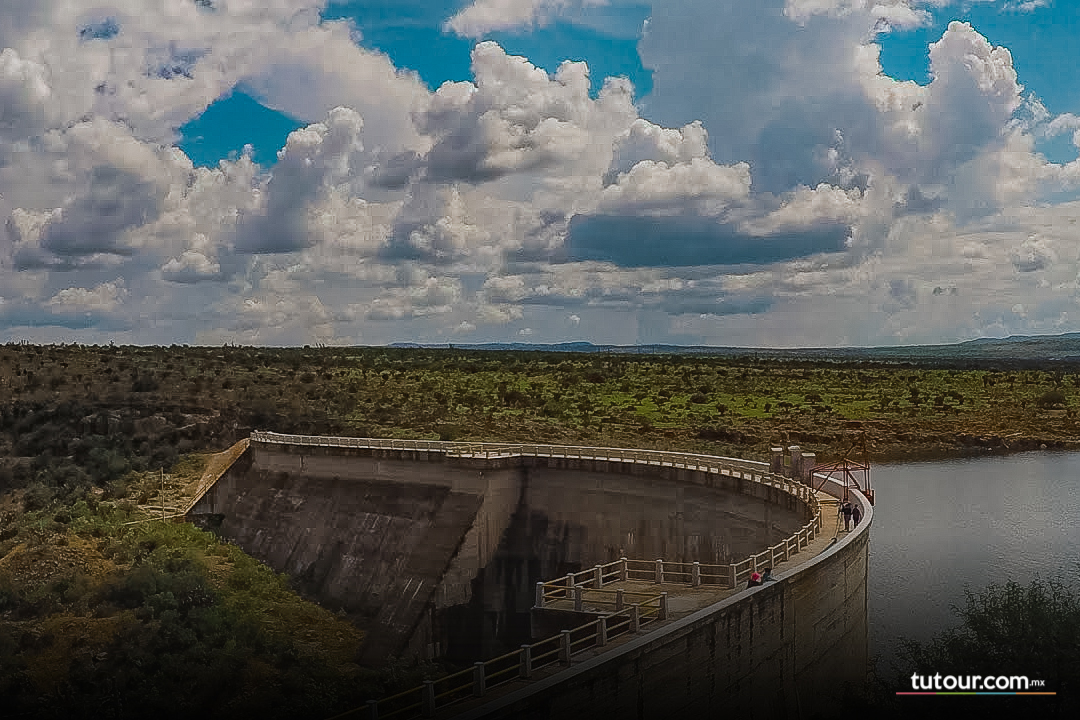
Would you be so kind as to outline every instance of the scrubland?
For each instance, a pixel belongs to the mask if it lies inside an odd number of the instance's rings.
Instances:
[[[392,658],[380,669],[361,668],[355,660],[364,633],[334,613],[298,597],[287,580],[216,537],[186,524],[160,520],[181,508],[211,453],[224,450],[256,429],[295,433],[456,440],[515,441],[676,449],[767,459],[769,446],[799,444],[825,462],[850,454],[876,461],[1075,446],[1080,432],[1080,367],[954,369],[862,363],[767,361],[750,358],[464,351],[452,349],[43,346],[11,344],[0,347],[0,695],[12,717],[134,717],[187,715],[289,717],[330,715],[439,671],[406,658]]]

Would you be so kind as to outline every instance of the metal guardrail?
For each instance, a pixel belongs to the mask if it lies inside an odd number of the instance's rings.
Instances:
[[[638,593],[622,590],[603,590],[605,583],[632,580],[651,580],[656,583],[677,582],[695,586],[712,584],[733,590],[759,568],[775,566],[808,546],[822,527],[822,512],[814,490],[801,482],[768,472],[766,463],[689,453],[598,447],[332,437],[290,435],[254,430],[250,441],[258,443],[441,453],[450,457],[494,458],[520,456],[555,457],[635,463],[688,469],[744,479],[780,490],[805,502],[812,517],[799,531],[776,544],[741,561],[725,565],[621,559],[536,585],[536,605],[542,607],[559,599],[572,599],[576,610],[583,609],[587,590],[590,604],[611,604],[615,609],[593,621],[517,650],[423,685],[336,716],[330,720],[431,717],[440,709],[469,697],[483,697],[489,688],[520,679],[529,680],[536,670],[558,663],[568,666],[574,656],[605,644],[616,635],[640,632],[642,627],[667,619],[667,593]]]

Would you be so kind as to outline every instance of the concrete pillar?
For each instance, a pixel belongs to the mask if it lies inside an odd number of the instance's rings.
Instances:
[[[535,606],[540,608],[544,607],[544,582],[537,582],[535,590]]]
[[[484,663],[479,661],[474,663],[473,684],[473,693],[474,697],[483,697],[486,691],[486,686],[485,667]]]
[[[764,523],[763,534],[761,540],[762,544],[766,545],[770,544],[772,534],[771,532],[773,527],[772,518],[773,503],[766,500],[763,504]]]
[[[620,588],[616,590],[616,595],[615,604],[616,612],[623,610],[625,605],[624,589]]]
[[[597,623],[597,638],[596,645],[599,647],[604,647],[607,643],[607,616],[605,615],[599,617]]]
[[[783,447],[774,447],[770,448],[771,454],[769,472],[775,474],[780,475],[784,475],[784,451]]]
[[[560,636],[560,660],[563,665],[571,665],[571,634],[570,630],[562,630]]]
[[[802,457],[799,480],[804,483],[809,485],[813,485],[813,473],[816,466],[816,453],[804,453]]]
[[[583,608],[583,588],[580,586],[575,586],[573,590],[574,594],[573,600],[574,602],[574,610],[580,612]]]
[[[575,584],[574,581],[573,574],[567,574],[565,579],[566,585],[566,597],[570,598],[573,597],[573,589]]]
[[[601,588],[603,584],[603,567],[599,564],[594,565],[594,587]]]
[[[433,717],[435,713],[435,702],[434,681],[430,680],[424,680],[422,688],[422,713],[423,717]]]
[[[660,595],[660,604],[658,616],[659,620],[668,620],[668,593],[663,591]]]
[[[367,712],[367,716],[368,720],[378,720],[379,716],[378,711],[378,701],[374,700],[368,700],[366,703]]]
[[[532,676],[532,661],[531,654],[532,646],[528,644],[522,644],[521,649],[519,663],[519,677],[523,679],[530,679]]]
[[[656,584],[663,584],[663,559],[657,559],[655,565],[655,570],[654,577]]]
[[[685,489],[681,484],[675,487],[675,530],[677,541],[675,562],[685,562],[687,550],[686,543],[686,535],[684,527],[684,497]]]
[[[798,473],[801,465],[801,448],[797,445],[792,445],[787,448],[790,454],[790,465],[788,469],[787,477],[795,478],[799,477]]]
[[[728,587],[732,588],[736,588],[736,583],[737,573],[735,564],[728,564]]]
[[[628,582],[628,560],[626,557],[622,557],[620,567],[620,578],[622,582]]]
[[[697,587],[701,585],[701,573],[700,562],[694,561],[692,567],[692,586]]]
[[[630,633],[635,634],[639,632],[640,628],[640,609],[638,603],[632,603],[630,610]]]

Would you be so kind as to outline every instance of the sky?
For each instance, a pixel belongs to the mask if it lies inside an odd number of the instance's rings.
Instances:
[[[1054,0],[335,0],[106,0],[100,4],[47,0],[3,0],[0,17],[0,341],[142,344],[379,345],[388,343],[573,342],[781,347],[906,345],[1080,331],[1080,68],[1071,49],[1080,35],[1080,3]]]

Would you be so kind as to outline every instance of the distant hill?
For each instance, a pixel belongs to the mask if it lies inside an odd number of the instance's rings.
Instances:
[[[682,355],[829,362],[877,362],[881,363],[953,366],[1007,366],[1080,365],[1080,332],[1048,336],[1012,336],[1005,338],[983,338],[952,344],[871,347],[823,348],[760,348],[670,345],[660,344],[636,345],[599,345],[587,342],[544,344],[520,343],[442,344],[394,343],[389,347],[402,348],[449,348],[488,351],[596,353]]]

